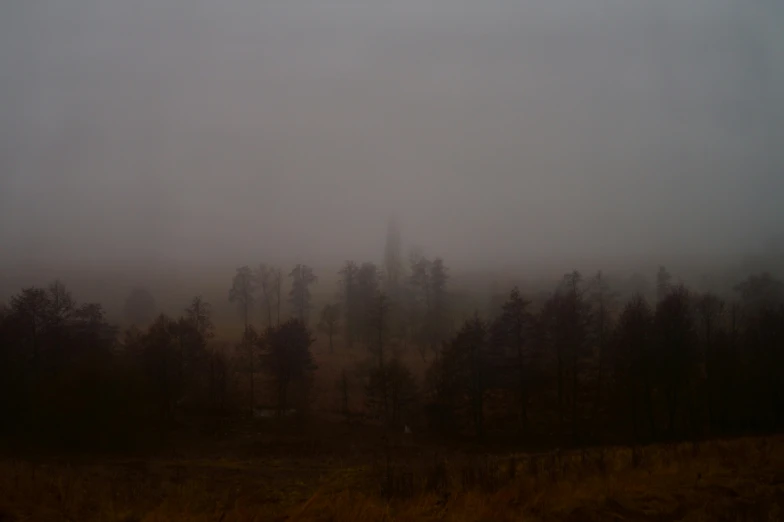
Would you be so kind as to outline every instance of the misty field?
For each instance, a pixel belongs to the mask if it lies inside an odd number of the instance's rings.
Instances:
[[[572,521],[611,520],[765,521],[784,520],[784,438],[754,438],[640,447],[609,447],[578,451],[504,455],[475,454],[417,444],[356,447],[349,441],[342,449],[332,440],[333,447],[309,448],[305,441],[318,441],[317,434],[297,439],[302,446],[276,450],[269,440],[254,455],[253,444],[243,447],[245,455],[228,458],[185,456],[150,459],[65,460],[61,459],[4,460],[0,466],[0,519],[4,521],[162,522],[167,521],[316,521],[438,520],[455,521],[557,520]]]
[[[779,146],[784,134],[784,0],[555,1],[190,1],[0,0],[0,420],[0,522],[562,521],[784,521],[784,157]]]

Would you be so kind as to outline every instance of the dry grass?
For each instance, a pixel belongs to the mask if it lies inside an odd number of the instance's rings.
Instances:
[[[775,437],[647,447],[642,449],[610,448],[579,452],[493,457],[451,456],[448,461],[396,457],[388,469],[385,459],[363,465],[343,465],[323,459],[212,460],[74,463],[5,461],[0,466],[0,521],[159,522],[189,521],[240,522],[277,520],[300,521],[502,521],[523,520],[539,521],[658,520],[719,521],[784,520],[784,438]]]

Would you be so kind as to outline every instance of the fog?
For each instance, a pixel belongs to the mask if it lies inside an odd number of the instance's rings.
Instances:
[[[91,267],[128,265],[235,266],[263,261],[335,264],[347,259],[381,260],[386,220],[397,215],[407,245],[419,245],[458,268],[600,264],[612,265],[725,259],[755,248],[784,230],[784,32],[784,9],[779,1],[662,0],[384,1],[29,0],[2,3],[0,13],[0,264]]]

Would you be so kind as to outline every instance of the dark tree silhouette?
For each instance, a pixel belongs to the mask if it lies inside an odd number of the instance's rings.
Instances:
[[[249,415],[252,416],[255,408],[255,399],[256,395],[255,386],[255,377],[256,367],[255,360],[257,356],[257,350],[260,337],[258,333],[250,324],[244,332],[241,342],[236,346],[237,352],[237,362],[242,370],[248,374],[249,392]]]
[[[567,406],[570,411],[572,438],[579,439],[579,411],[578,404],[581,398],[581,375],[590,353],[589,337],[588,333],[591,320],[590,308],[584,297],[585,291],[582,284],[582,275],[577,271],[565,275],[557,292],[545,302],[540,318],[541,332],[544,343],[555,357],[556,364],[557,391],[559,418],[563,428],[565,422]]]
[[[696,297],[696,310],[703,363],[705,371],[706,398],[708,414],[708,427],[713,428],[717,421],[717,413],[720,390],[717,386],[720,379],[718,375],[722,364],[719,345],[721,341],[723,326],[723,317],[725,309],[725,303],[711,292]]]
[[[430,307],[428,313],[428,335],[431,353],[437,353],[441,343],[446,338],[448,329],[448,313],[447,290],[448,272],[441,258],[436,258],[430,265],[429,284],[430,282],[429,296]]]
[[[590,299],[594,312],[592,317],[591,332],[594,340],[596,361],[597,365],[595,391],[592,409],[592,422],[596,422],[601,406],[604,401],[607,347],[612,330],[612,316],[616,294],[611,291],[606,279],[600,270],[592,281],[592,293]]]
[[[273,314],[277,309],[277,322],[279,325],[280,319],[280,297],[282,278],[280,269],[263,263],[258,266],[255,276],[257,289],[260,293],[259,300],[263,305],[262,310],[265,312],[267,327],[273,326]]]
[[[571,407],[572,435],[575,441],[579,439],[578,424],[578,405],[581,390],[580,385],[581,365],[590,354],[590,340],[588,331],[592,320],[590,306],[585,299],[585,291],[582,285],[582,275],[576,270],[569,274],[565,275],[563,283],[565,300],[563,310],[565,326],[569,329],[565,346],[570,363],[571,387]]]
[[[229,381],[229,362],[225,354],[219,351],[211,351],[208,355],[209,365],[208,363],[209,371],[208,384],[210,403],[210,407],[217,411],[221,415],[225,415],[228,397]]]
[[[247,331],[249,324],[249,317],[250,309],[255,305],[255,293],[256,289],[254,277],[250,267],[244,266],[237,269],[229,293],[229,301],[237,304],[242,315],[244,330]]]
[[[178,400],[182,402],[193,398],[198,387],[198,374],[210,356],[207,351],[207,343],[213,335],[213,327],[210,314],[210,306],[199,295],[192,299],[190,306],[185,309],[185,315],[176,321],[172,322],[171,331],[177,345],[178,379],[178,384],[181,390],[181,396]]]
[[[389,220],[385,244],[383,270],[383,281],[382,288],[389,300],[390,306],[390,313],[388,318],[390,337],[401,342],[404,348],[409,340],[408,329],[406,322],[405,305],[407,298],[407,292],[405,274],[406,265],[403,256],[401,233],[394,218]]]
[[[748,374],[747,378],[748,394],[747,401],[753,406],[745,410],[743,423],[747,429],[770,431],[780,429],[784,424],[784,394],[781,390],[781,383],[784,378],[784,352],[781,348],[784,344],[784,284],[767,272],[750,276],[735,287],[740,297],[741,323],[739,336],[744,348],[745,356],[748,362]]]
[[[377,292],[374,301],[369,304],[369,318],[368,323],[372,333],[368,341],[368,345],[377,358],[379,367],[383,367],[385,362],[384,348],[389,328],[388,322],[390,306],[387,296],[382,292]]]
[[[51,305],[46,291],[35,287],[23,289],[20,294],[12,297],[10,301],[10,316],[15,330],[18,334],[18,339],[24,348],[29,348],[34,366],[37,366],[40,357],[41,345],[41,338],[51,323],[50,315]]]
[[[203,363],[207,366],[208,394],[210,407],[215,409],[222,414],[225,412],[228,384],[228,362],[223,354],[210,348],[208,343],[214,336],[214,326],[212,320],[212,306],[200,296],[195,296],[191,301],[190,305],[185,309],[185,318],[193,332],[191,339],[191,343],[188,354],[193,363]],[[194,374],[192,378],[198,378]]]
[[[267,323],[267,328],[271,327],[273,323],[273,302],[272,275],[271,268],[263,263],[259,265],[256,274],[257,287],[261,292],[259,299],[263,304],[263,309],[266,313]]]
[[[75,303],[71,294],[60,280],[56,280],[48,286],[47,291],[50,304],[50,309],[49,313],[51,320],[59,324],[67,320],[73,313],[75,309]]]
[[[211,305],[200,296],[196,296],[192,298],[190,305],[185,310],[187,320],[189,321],[193,328],[204,342],[212,338],[214,334],[214,326],[211,317]]]
[[[318,327],[320,331],[328,336],[330,353],[334,353],[334,348],[333,341],[334,335],[338,332],[340,319],[340,304],[326,304],[322,310]]]
[[[315,340],[304,323],[296,319],[291,319],[278,326],[268,329],[261,339],[259,344],[261,351],[262,365],[272,375],[276,382],[277,394],[277,412],[279,417],[288,408],[288,394],[290,386],[294,381],[305,379],[315,370],[310,348]]]
[[[752,274],[736,286],[735,302],[673,284],[665,269],[659,271],[657,291],[646,295],[656,306],[653,312],[642,295],[635,295],[616,309],[614,289],[625,297],[642,285],[620,279],[612,291],[601,273],[585,283],[578,272],[567,274],[552,294],[534,293],[529,305],[516,287],[504,296],[494,287],[491,326],[475,314],[450,338],[451,316],[487,302],[469,292],[470,280],[458,293],[450,294],[448,273],[443,262],[413,255],[407,277],[379,271],[375,265],[347,263],[340,272],[341,303],[323,308],[318,329],[332,339],[338,328],[345,329],[347,343],[359,338],[369,349],[368,362],[360,365],[368,413],[395,430],[422,412],[444,438],[468,432],[491,443],[516,436],[519,442],[624,444],[776,432],[784,429],[784,284],[768,273]],[[97,303],[77,303],[62,282],[20,290],[0,313],[0,440],[32,449],[132,449],[141,444],[170,444],[209,422],[216,435],[223,430],[224,416],[254,408],[260,367],[276,386],[278,413],[306,403],[313,370],[312,335],[302,320],[310,306],[311,269],[299,265],[292,274],[292,310],[299,317],[280,323],[281,272],[268,267],[256,274],[246,267],[239,268],[228,296],[241,313],[244,331],[235,353],[214,339],[210,307],[200,296],[191,300],[181,317],[151,316],[155,306],[148,292],[138,291],[126,301],[126,318],[147,327],[132,326],[121,334],[108,323],[103,308]],[[398,358],[401,330],[423,355],[434,353],[422,384],[422,406],[413,374]],[[337,400],[349,420],[349,369],[338,367]],[[265,306],[255,319],[268,327],[261,339],[251,325],[254,296]],[[390,230],[384,268],[400,255],[395,230]],[[176,426],[178,438],[167,437]]]
[[[159,315],[141,339],[145,372],[147,379],[147,384],[152,393],[160,429],[164,432],[168,429],[173,419],[175,404],[180,391],[179,367],[179,349],[176,337],[177,323],[165,315]]]
[[[698,358],[696,329],[690,293],[682,286],[677,286],[670,289],[656,307],[655,324],[657,339],[656,355],[658,360],[657,373],[664,398],[668,421],[667,429],[670,436],[677,436],[677,419],[679,411],[684,406],[683,402],[692,400],[686,394],[697,370]],[[693,404],[686,404],[685,407],[692,408]]]
[[[364,262],[359,268],[356,275],[356,305],[358,309],[362,311],[358,330],[360,334],[360,339],[366,346],[369,351],[372,351],[377,339],[374,312],[377,298],[380,290],[381,274],[374,263]]]
[[[638,295],[632,297],[623,309],[610,345],[611,349],[610,359],[613,372],[612,388],[615,400],[613,404],[622,428],[626,421],[630,423],[634,440],[640,441],[642,436],[642,425],[648,423],[648,440],[652,440],[655,436],[656,427],[653,401],[655,370],[655,361],[653,319],[653,313],[643,296]],[[640,419],[641,413],[644,418]]]
[[[425,363],[427,356],[427,352],[430,347],[429,325],[428,320],[432,304],[430,273],[430,261],[419,253],[412,253],[409,260],[410,264],[408,316],[409,328],[413,341]]]
[[[290,293],[290,300],[294,317],[307,326],[308,321],[309,311],[311,307],[311,299],[310,286],[318,280],[309,266],[301,264],[297,264],[288,275],[292,280],[292,287]]]
[[[250,390],[249,391],[250,415],[252,415],[255,405],[255,395],[254,376],[255,372],[254,363],[254,345],[257,338],[256,332],[250,327],[249,320],[249,316],[250,310],[255,302],[255,279],[251,270],[248,266],[244,266],[237,269],[236,273],[233,279],[232,286],[229,292],[229,301],[237,304],[242,315],[244,328],[243,332],[242,341],[240,348],[245,355],[245,363],[249,377]]]
[[[510,293],[508,299],[502,306],[501,314],[494,323],[492,328],[493,350],[498,351],[498,373],[503,377],[509,377],[504,380],[509,387],[515,390],[518,408],[518,416],[521,427],[526,428],[528,424],[528,404],[530,369],[532,355],[529,337],[531,328],[532,319],[527,310],[529,303],[522,298],[518,288],[514,287]]]
[[[386,426],[400,428],[413,414],[413,410],[417,400],[417,387],[415,378],[407,367],[397,359],[393,359],[382,366],[376,367],[371,371],[366,389],[367,405],[369,410],[375,418],[381,419]]]
[[[282,270],[278,267],[271,269],[271,286],[274,297],[275,295],[276,319],[276,324],[279,325],[281,321],[282,288],[283,280],[283,275]]]
[[[484,438],[485,396],[491,384],[492,376],[491,372],[492,356],[489,344],[488,325],[476,315],[471,319],[467,320],[451,341],[445,344],[438,369],[443,374],[437,378],[441,383],[439,392],[445,395],[439,398],[441,402],[449,407],[467,412],[469,421],[475,434],[480,440]]]
[[[415,251],[410,258],[409,294],[408,303],[409,312],[408,317],[412,339],[424,361],[426,361],[428,351],[436,355],[440,345],[448,334],[448,311],[447,288],[448,274],[442,259],[437,257],[433,262]]]
[[[352,261],[346,261],[343,267],[339,272],[340,278],[341,294],[341,298],[344,321],[346,345],[350,348],[352,348],[362,322],[361,317],[362,310],[359,302],[357,284],[358,266]]]
[[[120,384],[114,379],[111,364],[117,331],[106,323],[102,307],[93,303],[77,304],[62,284],[56,281],[45,288],[27,288],[10,298],[10,307],[4,308],[0,320],[0,414],[4,421],[0,426],[0,435],[12,435],[20,437],[28,443],[47,441],[55,445],[72,447],[115,435],[117,417],[110,414],[98,419],[94,413],[107,404],[110,393]]]

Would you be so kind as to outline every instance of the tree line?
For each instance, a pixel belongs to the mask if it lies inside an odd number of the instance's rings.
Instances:
[[[656,303],[650,303],[639,294],[620,304],[600,273],[586,281],[579,272],[568,273],[553,294],[536,306],[524,299],[517,288],[511,290],[500,314],[488,320],[477,316],[465,322],[443,346],[440,356],[429,370],[425,393],[438,427],[444,430],[465,430],[482,439],[488,431],[536,435],[567,443],[644,442],[781,430],[784,419],[784,398],[779,385],[784,374],[784,286],[769,274],[753,275],[736,286],[737,299],[728,303],[711,293],[694,293],[682,285],[672,285],[666,270],[660,269]]]
[[[637,294],[622,302],[601,272],[587,278],[577,271],[567,274],[546,298],[528,299],[518,287],[511,288],[497,312],[478,312],[458,322],[445,261],[414,252],[404,262],[397,233],[389,232],[383,265],[346,261],[341,267],[334,301],[324,305],[314,322],[311,288],[318,280],[311,266],[297,263],[288,273],[289,289],[284,293],[284,270],[267,265],[237,268],[226,298],[236,306],[244,328],[232,351],[215,340],[210,304],[195,296],[178,317],[149,314],[155,300],[146,292],[136,289],[126,301],[126,315],[137,323],[123,331],[109,324],[100,304],[78,304],[62,283],[19,291],[0,312],[0,434],[5,440],[93,449],[161,442],[175,429],[218,430],[228,417],[254,414],[259,391],[281,417],[291,409],[306,412],[317,367],[311,350],[319,335],[328,349],[326,357],[342,350],[366,355],[361,369],[345,368],[336,384],[340,412],[348,420],[376,423],[394,429],[410,426],[445,436],[527,443],[563,444],[636,443],[781,430],[784,419],[784,398],[779,385],[784,374],[784,285],[768,273],[752,275],[739,283],[731,300],[675,284],[665,268],[658,269],[655,301]],[[363,407],[351,406],[361,393]]]

